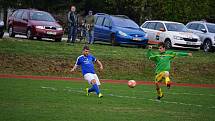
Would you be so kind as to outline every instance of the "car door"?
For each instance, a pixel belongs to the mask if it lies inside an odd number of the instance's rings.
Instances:
[[[206,29],[204,25],[202,24],[198,24],[198,27],[195,33],[196,34],[199,36],[201,41],[203,42],[205,37],[205,33],[207,30]],[[201,31],[204,29],[205,31],[205,32]]]
[[[22,21],[21,23],[22,19],[22,15],[24,11],[23,10],[19,10],[15,17],[14,21],[13,22],[13,28],[16,33],[21,33],[22,29]]]
[[[22,16],[22,20],[20,22],[20,28],[21,32],[25,34],[27,32],[28,18],[28,11],[24,11],[24,12]]]
[[[153,40],[157,41],[155,42],[160,42],[164,41],[165,37],[165,32],[166,30],[163,23],[159,22],[158,21],[155,27],[155,31],[156,33],[157,34],[153,35]]]
[[[103,28],[101,32],[104,33],[102,35],[105,41],[110,41],[111,40],[111,36],[112,30],[111,32],[112,26],[111,25],[111,21],[109,17],[105,17],[103,25]]]
[[[153,42],[157,42],[156,37],[156,35],[158,31],[154,29],[156,28],[155,27],[157,23],[155,22],[149,22],[147,26],[146,31],[148,35],[149,40]]]
[[[99,40],[103,39],[102,35],[102,31],[103,27],[101,26],[103,25],[104,17],[102,16],[97,16],[96,21],[94,27],[94,36],[95,40]]]

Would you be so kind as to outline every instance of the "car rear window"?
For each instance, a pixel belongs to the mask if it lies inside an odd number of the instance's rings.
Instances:
[[[149,29],[155,29],[156,22],[150,22],[147,27]]]
[[[40,21],[44,21],[55,22],[55,19],[49,14],[45,12],[31,12],[30,15],[30,19],[33,20]]]
[[[98,25],[102,25],[104,18],[105,17],[98,16],[95,24]]]

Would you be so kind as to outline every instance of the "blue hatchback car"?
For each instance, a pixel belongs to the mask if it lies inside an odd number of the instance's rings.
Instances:
[[[97,41],[102,41],[109,42],[113,45],[126,44],[130,44],[139,45],[144,47],[147,45],[148,41],[147,35],[134,21],[130,19],[126,16],[122,15],[110,15],[103,13],[98,13],[93,16],[95,16],[94,35],[94,40]]]

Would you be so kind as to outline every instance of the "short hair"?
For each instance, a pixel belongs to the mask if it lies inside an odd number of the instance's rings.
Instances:
[[[83,50],[90,50],[89,46],[85,45],[83,48]]]
[[[159,44],[158,42],[158,47],[161,47],[165,48],[165,43],[164,42],[160,42]]]

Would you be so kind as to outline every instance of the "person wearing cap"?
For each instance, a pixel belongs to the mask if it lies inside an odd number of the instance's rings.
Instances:
[[[101,62],[95,58],[91,53],[90,55],[90,48],[88,46],[84,46],[82,51],[82,55],[81,55],[78,57],[74,66],[71,70],[71,72],[73,72],[79,67],[81,67],[83,76],[86,81],[88,81],[88,83],[93,87],[89,88],[86,88],[86,94],[88,97],[91,92],[96,92],[96,94],[97,94],[99,98],[103,97],[102,93],[100,91],[99,87],[101,84],[97,75],[95,72],[94,65],[94,63],[97,63],[99,65],[99,69],[102,70],[103,70],[103,66]]]
[[[86,35],[88,43],[89,44],[93,44],[94,40],[94,18],[93,13],[91,10],[87,13],[89,14],[85,17],[85,21]]]

